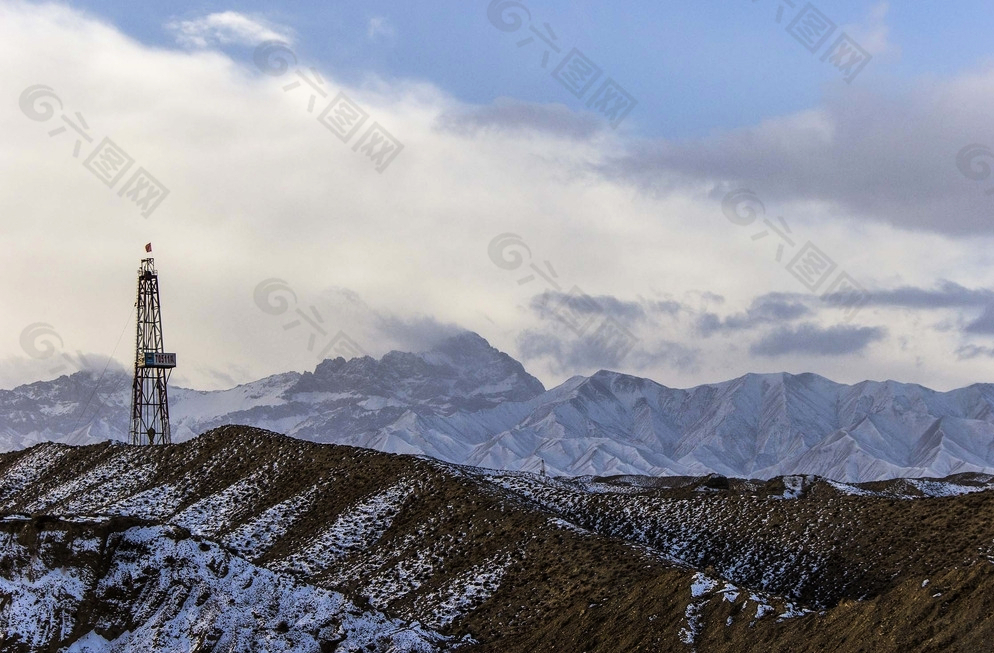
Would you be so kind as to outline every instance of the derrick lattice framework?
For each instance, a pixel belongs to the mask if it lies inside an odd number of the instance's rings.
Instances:
[[[168,379],[176,360],[175,354],[165,353],[163,346],[161,312],[158,278],[153,258],[142,259],[138,274],[136,309],[136,347],[131,426],[130,433],[132,444],[171,444],[167,388]]]

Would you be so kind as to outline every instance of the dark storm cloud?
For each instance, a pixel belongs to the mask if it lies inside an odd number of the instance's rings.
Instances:
[[[982,288],[968,288],[953,282],[942,280],[933,288],[906,286],[868,292],[862,305],[887,309],[905,309],[913,311],[955,310],[962,315],[958,327],[964,334],[994,335],[994,291]],[[784,326],[801,319],[809,319],[827,309],[834,310],[831,296],[820,298],[814,295],[801,293],[770,293],[756,297],[746,311],[724,317],[712,312],[701,312],[694,320],[694,329],[705,338],[721,332],[742,332],[770,325]],[[786,334],[796,339],[798,335],[786,328],[764,338],[753,348],[753,353],[768,355],[776,351],[775,337]],[[853,338],[851,342],[858,343],[855,333],[837,332],[830,335],[834,338],[846,336]],[[976,357],[975,353],[965,353],[973,350],[957,350],[959,358]],[[809,325],[800,335],[812,334]],[[826,313],[826,318],[835,319],[831,317],[835,313]],[[837,342],[829,338],[824,339],[826,343]]]
[[[523,331],[516,341],[523,361],[545,359],[555,374],[576,374],[601,369],[629,372],[660,366],[683,370],[694,370],[698,363],[699,351],[675,342],[660,339],[644,340],[636,334],[641,326],[650,325],[661,316],[676,317],[678,313],[690,311],[689,307],[675,300],[626,300],[608,295],[591,296],[574,293],[547,291],[532,298],[529,306],[543,321],[540,327]]]
[[[810,315],[813,311],[802,302],[808,297],[782,293],[770,293],[756,298],[745,312],[736,314],[723,318],[714,313],[706,312],[697,319],[696,326],[699,333],[706,337],[718,331],[735,331],[751,329],[763,324],[790,322]]]
[[[354,290],[338,286],[331,286],[320,291],[321,309],[326,315],[335,315],[334,328],[340,329],[362,349],[369,348],[370,353],[376,351],[397,350],[411,352],[429,351],[444,340],[464,332],[464,328],[452,323],[443,322],[429,315],[400,315],[390,311],[379,310],[371,306]]]
[[[994,69],[969,80],[956,80],[943,84],[920,82],[911,89],[855,87],[832,91],[819,109],[698,140],[681,142],[645,141],[633,144],[627,153],[597,166],[603,175],[663,193],[687,185],[714,184],[717,202],[728,190],[750,188],[768,207],[774,202],[814,200],[828,202],[839,211],[892,224],[903,228],[961,235],[990,233],[994,217],[990,197],[983,192],[994,186],[990,165],[994,164],[994,124],[989,119],[989,107],[994,101]],[[957,156],[973,143],[984,145],[978,151]]]
[[[970,289],[952,282],[942,281],[936,289],[926,289],[908,286],[884,291],[875,291],[868,294],[865,304],[873,306],[904,308],[916,310],[956,309],[982,309],[979,315],[975,317],[963,327],[963,332],[975,334],[994,334],[994,292],[987,289]]]
[[[923,309],[959,308],[985,306],[994,304],[994,292],[986,289],[969,289],[955,283],[947,281],[941,281],[937,289],[926,289],[908,286],[888,290],[874,291],[868,294],[866,304],[871,305]]]
[[[603,130],[602,122],[593,114],[576,112],[560,104],[543,104],[526,102],[500,97],[492,104],[453,110],[438,117],[437,126],[443,130],[467,135],[486,130],[504,132],[535,131],[575,140],[587,140]]]
[[[924,288],[912,286],[902,286],[890,289],[868,291],[862,301],[862,306],[874,306],[886,308],[903,308],[919,310],[936,310],[954,308],[981,308],[994,305],[994,291],[983,288],[970,288],[945,280],[939,280],[935,288]],[[728,322],[733,326],[744,321],[754,320],[758,322],[764,317],[772,319],[789,319],[804,316],[817,307],[826,305],[834,306],[833,301],[844,297],[836,295],[818,296],[807,293],[784,293],[776,292],[757,296],[746,312],[725,318],[723,322]]]
[[[974,345],[965,345],[956,349],[955,352],[959,360],[966,360],[981,357],[994,358],[994,348]]]
[[[442,341],[465,332],[465,329],[454,324],[441,322],[429,316],[401,317],[394,315],[385,315],[381,313],[376,315],[374,322],[375,329],[383,340],[392,343],[393,347],[401,351],[414,352],[429,351],[436,347]]]
[[[561,329],[552,328],[548,331],[528,330],[519,335],[517,343],[521,358],[526,362],[538,359],[547,359],[554,373],[571,375],[601,369],[630,373],[636,370],[660,366],[683,370],[694,370],[698,364],[699,352],[678,343],[663,341],[649,343],[635,342],[629,350],[593,336],[581,337]]]
[[[592,296],[579,293],[567,293],[556,291],[547,291],[532,297],[529,307],[543,318],[557,318],[562,310],[566,309],[579,315],[613,317],[621,322],[629,324],[648,319],[660,314],[673,316],[686,307],[679,302],[672,300],[625,300],[609,295],[600,295]]]
[[[887,330],[879,327],[836,326],[825,328],[806,322],[796,327],[784,327],[776,329],[751,346],[750,351],[756,355],[772,357],[789,354],[808,354],[832,356],[845,355],[862,352],[870,343],[884,339]]]
[[[965,332],[975,334],[994,334],[994,306],[988,305],[983,310],[979,316],[967,325],[964,329]]]

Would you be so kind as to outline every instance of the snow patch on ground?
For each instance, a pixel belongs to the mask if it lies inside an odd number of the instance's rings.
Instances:
[[[167,484],[151,488],[117,502],[107,508],[107,513],[125,516],[133,516],[151,520],[159,520],[167,518],[175,513],[186,496],[186,492],[171,484]]]
[[[3,532],[0,536],[0,563],[8,570],[0,579],[0,629],[6,643],[19,636],[21,643],[40,650],[53,638],[57,641],[68,637],[75,627],[75,610],[66,607],[78,604],[94,581],[88,570],[77,568],[50,568],[17,541],[16,536]],[[44,531],[39,536],[38,548],[48,547],[63,540],[65,533],[60,531]],[[89,548],[93,545],[88,543],[85,548]]]
[[[690,588],[691,600],[688,604],[684,614],[685,624],[678,633],[681,642],[692,645],[696,642],[704,626],[702,614],[705,607],[712,599],[717,598],[735,604],[740,596],[747,594],[740,611],[741,614],[753,614],[750,625],[770,614],[777,613],[777,621],[800,617],[812,613],[812,611],[798,606],[794,603],[759,592],[745,592],[739,587],[727,581],[721,589],[716,590],[722,582],[698,571],[693,577]],[[734,617],[728,617],[724,625],[731,626],[734,622]],[[755,604],[754,612],[749,606],[750,602]],[[775,607],[779,604],[783,609]]]
[[[809,486],[815,481],[815,477],[811,476],[793,475],[783,477],[783,481],[785,488],[782,498],[787,499],[798,499],[804,494],[805,487]]]
[[[549,524],[562,529],[569,530],[582,535],[594,535],[591,531],[582,528],[566,520],[556,517],[552,517],[547,520]]]
[[[121,449],[108,460],[94,467],[84,474],[68,482],[60,484],[41,495],[24,508],[28,512],[40,512],[47,511],[57,504],[69,501],[55,512],[61,514],[76,514],[97,512],[106,507],[113,497],[128,494],[151,478],[156,468],[153,464],[138,465],[135,461],[141,457],[141,451],[134,449]]]
[[[879,493],[870,491],[853,485],[831,480],[825,479],[825,482],[838,491],[843,494],[855,496],[883,496]]]
[[[393,602],[418,589],[434,575],[435,571],[432,551],[426,548],[408,554],[396,564],[391,566],[372,577],[362,592],[368,596],[371,605],[379,609],[385,609]]]
[[[65,649],[65,653],[111,653],[113,649],[111,647],[111,642],[107,640],[93,631],[91,631]]]
[[[206,497],[194,503],[172,518],[170,522],[188,528],[193,534],[211,537],[225,529],[237,512],[244,510],[248,507],[248,498],[253,490],[259,490],[260,480],[266,470],[260,470],[217,493]]]
[[[3,475],[3,484],[0,488],[0,506],[6,508],[10,506],[24,490],[42,478],[68,452],[67,448],[49,444],[37,446],[33,451],[22,457],[8,470]]]
[[[712,579],[700,572],[695,575],[691,587],[691,595],[694,599],[711,592],[717,587],[718,583],[717,579]]]
[[[990,488],[986,486],[974,486],[962,485],[950,482],[935,481],[920,479],[906,479],[906,482],[921,492],[928,497],[951,497],[989,490]]]
[[[419,599],[418,604],[419,612],[433,615],[427,622],[431,628],[445,628],[477,606],[487,600],[499,587],[512,561],[512,556],[505,552],[493,556],[463,573],[445,587]]]
[[[370,547],[381,538],[414,490],[414,483],[404,480],[386,490],[364,499],[342,512],[331,526],[316,538],[314,542],[302,550],[277,563],[273,567],[279,570],[300,572],[311,576],[327,570],[353,553]]]
[[[184,532],[172,526],[148,526],[110,534],[112,550],[104,576],[94,579],[92,562],[77,558],[60,568],[48,567],[42,560],[51,559],[53,534],[65,535],[65,531],[43,531],[39,550],[27,551],[11,534],[0,535],[0,552],[6,564],[0,582],[0,595],[5,596],[0,612],[0,629],[8,643],[15,634],[32,650],[62,650],[68,653],[125,653],[151,651],[223,650],[233,653],[314,653],[323,642],[338,643],[335,650],[406,651],[430,653],[451,648],[452,640],[417,624],[410,624],[372,610],[361,610],[340,593],[317,588],[230,555],[217,544],[182,536]],[[82,602],[93,600],[113,605],[101,627],[121,635],[109,641],[92,630],[72,643],[66,641],[81,625],[76,622]]]
[[[311,489],[275,505],[271,507],[225,536],[222,541],[240,555],[249,559],[256,559],[262,555],[287,533],[299,516],[312,505],[318,488],[313,486]]]

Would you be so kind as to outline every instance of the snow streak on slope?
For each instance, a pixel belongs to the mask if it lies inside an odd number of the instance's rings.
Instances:
[[[51,444],[45,444],[36,447],[18,460],[4,475],[4,483],[0,490],[0,502],[5,503],[16,496],[30,485],[40,480],[67,452],[65,448]]]
[[[906,479],[905,481],[910,485],[921,492],[922,496],[935,497],[943,497],[958,496],[971,493],[983,491],[990,489],[990,485],[966,485],[923,479]]]
[[[414,483],[407,481],[401,481],[387,490],[365,499],[343,512],[328,529],[318,536],[312,544],[278,564],[275,568],[313,575],[318,574],[332,567],[351,553],[371,546],[383,535],[414,490]]]
[[[171,522],[189,529],[193,534],[210,537],[215,535],[228,526],[238,512],[247,509],[246,501],[249,495],[260,488],[260,479],[264,477],[267,471],[263,469],[237,482],[220,492],[204,498],[189,506],[172,518]]]
[[[434,556],[432,548],[424,548],[407,553],[397,564],[392,566],[386,565],[375,575],[369,578],[364,588],[365,593],[369,596],[370,604],[380,609],[384,609],[392,603],[421,587],[423,583],[431,579],[435,571],[433,563]]]
[[[173,515],[182,503],[187,494],[187,492],[171,484],[166,484],[148,489],[114,503],[106,509],[111,514],[126,516],[137,516],[152,520],[161,520]]]
[[[491,596],[499,587],[512,561],[510,553],[500,553],[479,564],[474,566],[458,577],[450,584],[434,593],[422,598],[419,607],[420,611],[434,615],[427,623],[434,628],[445,628]]]
[[[723,499],[706,492],[695,498],[675,499],[643,494],[633,494],[627,486],[612,494],[601,488],[596,492],[589,492],[583,480],[550,479],[528,474],[503,474],[481,471],[480,476],[497,486],[515,492],[583,528],[602,535],[618,536],[656,552],[662,559],[678,561],[693,568],[711,564],[725,577],[739,584],[754,587],[795,600],[804,595],[808,596],[828,567],[829,561],[819,539],[836,537],[831,531],[816,534],[810,523],[802,533],[785,533],[781,539],[746,538],[744,533],[768,528],[766,521],[750,523]],[[772,511],[781,522],[788,521],[791,510],[782,494],[761,498],[743,497],[740,505],[755,505],[760,515]],[[709,541],[742,541],[733,554],[726,548],[720,557],[704,552]],[[832,524],[837,529],[844,525]]]
[[[115,451],[110,459],[69,482],[55,486],[25,508],[28,512],[48,511],[58,504],[66,502],[58,508],[66,514],[92,513],[102,510],[113,497],[122,493],[127,493],[145,483],[155,471],[155,467],[147,464],[135,464],[140,458],[140,452],[122,447],[119,451]]]
[[[256,559],[268,550],[291,529],[298,516],[311,505],[318,490],[316,486],[305,492],[274,505],[228,534],[223,539],[224,544],[250,560]]]

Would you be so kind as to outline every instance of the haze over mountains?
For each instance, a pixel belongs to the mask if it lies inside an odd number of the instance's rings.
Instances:
[[[348,444],[387,452],[423,454],[449,462],[509,470],[538,471],[543,464],[552,475],[701,475],[710,473],[763,479],[788,474],[812,474],[847,482],[994,471],[994,384],[978,384],[946,392],[890,381],[842,385],[813,374],[751,374],[725,382],[674,390],[651,380],[608,371],[573,378],[548,391],[516,361],[473,333],[462,333],[423,353],[390,352],[378,360],[366,358],[324,360],[312,373],[288,372],[219,392],[170,388],[173,441],[182,441],[220,425],[234,423],[260,427],[314,442]],[[81,372],[0,392],[0,450],[13,450],[46,440],[79,444],[126,438],[130,400],[130,374],[109,372],[97,385],[97,374]]]

